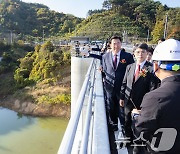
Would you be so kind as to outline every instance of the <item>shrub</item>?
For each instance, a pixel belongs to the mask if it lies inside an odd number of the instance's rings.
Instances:
[[[39,97],[38,96],[37,103],[42,104],[40,103],[53,104],[62,104],[60,103],[68,105],[69,104],[70,104],[71,101],[70,96],[69,94],[60,94],[55,97],[51,97],[46,95],[43,95]]]

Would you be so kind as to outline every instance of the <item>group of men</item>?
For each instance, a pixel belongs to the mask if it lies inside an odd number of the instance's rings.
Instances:
[[[176,40],[172,39],[167,40],[158,45],[155,50],[153,55],[154,65],[154,69],[151,63],[146,60],[148,53],[148,45],[145,43],[139,44],[134,50],[134,56],[121,48],[122,41],[120,36],[113,36],[110,40],[111,51],[102,55],[102,67],[106,100],[106,109],[111,153],[117,153],[114,135],[114,131],[118,131],[118,117],[124,132],[125,137],[129,138],[130,143],[126,146],[131,146],[134,140],[139,137],[143,131],[143,138],[150,144],[154,134],[159,128],[173,128],[178,132],[180,128],[180,125],[177,120],[180,112],[180,104],[178,104],[180,97],[178,93],[180,94],[180,42]],[[134,147],[131,153],[137,153],[141,154],[155,152],[159,153],[162,152],[166,153],[170,152],[175,154],[180,153],[180,148],[177,146],[180,138],[177,132],[176,139],[172,147],[168,149],[148,148],[152,146],[149,146],[141,148]],[[133,127],[133,121],[132,114],[137,114],[139,115],[135,122],[136,127]],[[159,84],[161,79],[161,85]]]

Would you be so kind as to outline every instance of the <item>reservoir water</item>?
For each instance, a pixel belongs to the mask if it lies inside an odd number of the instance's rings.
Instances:
[[[68,121],[67,119],[55,118],[40,118],[28,116],[24,116],[19,114],[15,112],[4,108],[0,108],[0,154],[57,154],[57,152],[59,147],[66,128]]]

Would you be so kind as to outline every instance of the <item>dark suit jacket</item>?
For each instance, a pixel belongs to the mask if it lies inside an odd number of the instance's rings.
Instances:
[[[102,55],[95,54],[91,54],[90,52],[89,57],[95,58],[101,60],[102,60]]]
[[[123,50],[121,50],[119,63],[116,69],[116,71],[113,66],[112,56],[112,52],[109,52],[103,55],[102,60],[103,71],[104,77],[105,83],[104,81],[105,90],[110,94],[112,94],[114,91],[118,98],[119,99],[120,90],[121,84],[123,80],[126,68],[127,65],[133,63],[134,61],[133,56],[129,53],[128,53]]]
[[[134,81],[134,74],[136,66],[136,63],[131,64],[127,66],[125,75],[122,83],[120,95],[120,99],[125,100],[125,105],[133,105],[132,102],[136,105],[137,108],[140,108],[141,103],[144,95],[148,92],[157,88],[158,82],[156,77],[154,76],[153,71],[152,65],[151,63],[146,61],[142,69],[140,70],[146,70],[145,76],[143,76],[144,74],[143,74],[140,72],[140,75],[136,81]],[[131,99],[133,101],[128,101]],[[131,103],[132,104],[127,104],[127,103]],[[134,106],[133,107],[134,109]]]
[[[160,87],[150,92],[145,95],[141,105],[141,113],[138,118],[136,126],[138,133],[143,132],[145,132],[144,133],[143,137],[151,142],[151,139],[155,131],[156,131],[160,128],[173,128],[177,131],[177,135],[175,141],[175,143],[169,151],[165,151],[161,153],[166,154],[180,154],[180,124],[179,120],[180,114],[180,75],[175,75],[177,76],[166,77],[168,78],[163,79]],[[169,141],[172,136],[172,135],[171,131],[168,136],[164,131],[164,133],[161,137],[165,136],[164,137],[165,141]]]

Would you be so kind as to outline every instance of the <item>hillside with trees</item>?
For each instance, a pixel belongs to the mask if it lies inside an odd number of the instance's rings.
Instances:
[[[52,11],[46,6],[39,4],[25,3],[20,0],[0,0],[0,84],[0,105],[6,107],[10,108],[19,112],[36,115],[69,115],[70,95],[70,56],[71,46],[64,47],[54,46],[53,41],[63,39],[70,39],[71,36],[88,36],[93,40],[106,40],[115,33],[120,35],[124,38],[128,38],[128,42],[141,41],[146,41],[148,33],[150,43],[157,43],[157,39],[164,37],[165,22],[167,25],[166,38],[172,37],[180,40],[180,8],[170,8],[165,5],[164,6],[159,2],[155,2],[152,0],[105,0],[103,4],[103,9],[97,10],[89,10],[87,19],[81,19],[74,16]],[[32,42],[37,42],[38,45],[34,46],[28,45]],[[10,42],[6,41],[4,37],[11,37]],[[12,40],[13,36],[17,39]],[[64,113],[64,111],[68,111],[68,113]]]
[[[74,30],[76,25],[80,23],[82,19],[76,17],[72,15],[65,14],[50,10],[47,6],[41,4],[31,3],[26,3],[19,0],[1,0],[0,3],[0,29],[1,35],[6,35],[3,33],[11,33],[9,32],[16,34],[19,40],[25,40],[29,42],[33,40],[34,41],[43,41],[43,37],[47,38],[54,37],[63,37],[66,33],[70,33]]]
[[[103,4],[102,9],[98,10],[88,10],[88,17],[85,19],[78,18],[72,15],[60,13],[55,11],[50,10],[47,6],[41,4],[35,3],[25,3],[19,0],[0,0],[0,28],[1,36],[2,38],[5,34],[9,36],[13,34],[17,37],[17,40],[23,40],[29,42],[33,41],[36,42],[43,42],[44,39],[48,40],[49,39],[54,40],[67,39],[71,36],[88,36],[92,39],[101,39],[105,40],[113,34],[118,33],[121,35],[126,35],[133,39],[142,38],[146,38],[149,33],[149,39],[155,43],[160,38],[164,37],[164,29],[166,20],[167,18],[167,38],[172,37],[180,38],[180,8],[170,8],[165,5],[163,6],[160,2],[151,0],[104,0]]]
[[[4,51],[2,55],[2,59],[0,62],[0,99],[1,97],[0,105],[14,110],[23,113],[32,115],[45,116],[62,116],[69,117],[70,93],[70,47],[62,48],[55,48],[49,40],[43,44],[35,46],[35,48],[31,48],[23,45],[16,44],[10,45],[3,44],[0,46],[4,47]],[[60,112],[62,109],[62,107],[64,111]]]
[[[65,34],[70,33],[81,20],[80,18],[49,10],[49,8],[43,5],[37,4],[30,4],[22,2],[19,0],[1,0],[0,3],[0,33],[1,37],[0,44],[0,55],[1,59],[0,64],[0,90],[1,106],[7,107],[16,111],[23,113],[35,115],[43,115],[47,116],[51,115],[56,116],[69,116],[70,92],[70,48],[63,48],[55,47],[49,40],[42,44],[34,47],[24,43],[33,41],[44,42],[42,34],[44,31],[44,36],[48,39],[55,37],[63,37]],[[5,41],[3,38],[7,34],[8,38],[12,33],[17,35],[17,39],[10,42]],[[63,107],[65,111],[59,112]]]
[[[167,15],[167,38],[174,37],[178,39],[180,38],[180,7],[174,8],[170,8],[165,5],[163,6],[159,1],[155,2],[152,0],[105,0],[103,4],[104,9],[100,10],[89,11],[89,17],[81,22],[83,23],[78,25],[74,35],[87,35],[97,39],[105,39],[109,37],[114,33],[118,33],[122,35],[126,34],[133,39],[140,38],[147,38],[148,32],[150,38],[152,42],[156,43],[158,39],[164,37],[164,30],[166,17]]]

